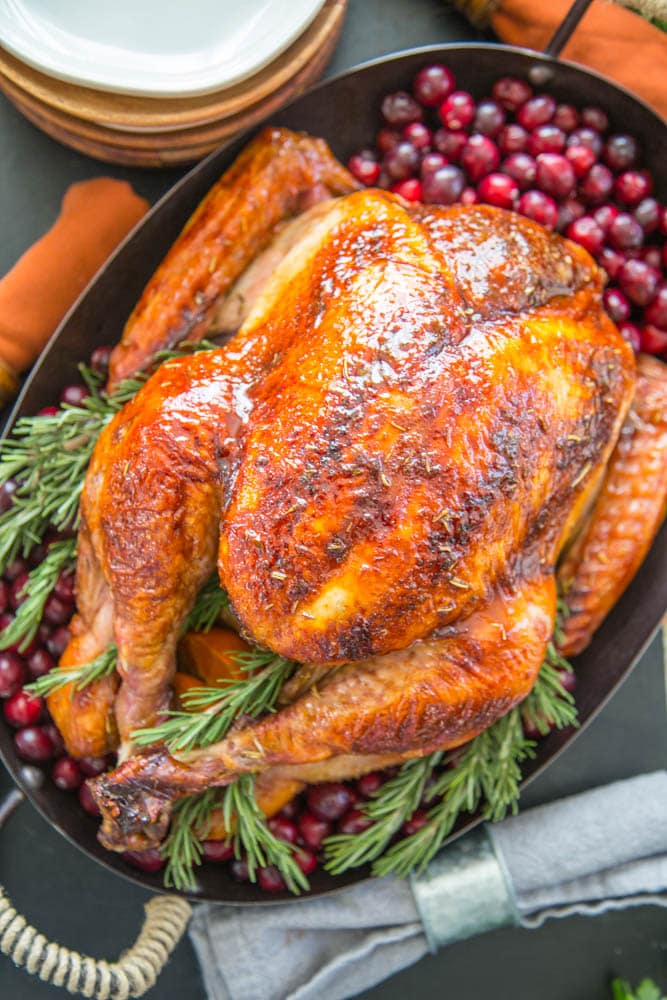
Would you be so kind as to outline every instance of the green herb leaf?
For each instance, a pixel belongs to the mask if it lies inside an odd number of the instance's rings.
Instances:
[[[44,560],[30,572],[22,593],[27,595],[18,609],[14,619],[9,626],[0,632],[0,650],[19,643],[21,652],[27,647],[35,635],[41,622],[45,604],[55,585],[61,572],[65,569],[73,567],[76,544],[74,538],[52,543]]]
[[[56,667],[30,684],[25,688],[34,695],[45,696],[69,684],[73,683],[77,692],[90,684],[112,673],[116,669],[117,659],[117,649],[115,645],[111,645],[93,660],[85,664],[70,668],[62,668]]]
[[[216,622],[221,612],[228,604],[228,598],[226,592],[220,587],[219,578],[215,574],[207,582],[200,592],[194,606],[183,625],[183,634],[190,631],[199,632],[209,632]]]
[[[613,1000],[667,1000],[662,991],[653,981],[647,978],[641,981],[634,992],[629,981],[618,978],[611,983]]]
[[[201,862],[203,854],[202,842],[205,838],[212,812],[221,806],[223,793],[220,789],[209,789],[202,794],[185,798],[175,804],[169,833],[161,848],[162,857],[166,860],[164,875],[164,885],[183,891],[195,889],[194,870]]]

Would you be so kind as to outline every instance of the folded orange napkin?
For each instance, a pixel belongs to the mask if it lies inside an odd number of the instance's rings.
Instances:
[[[134,192],[128,183],[108,178],[98,178],[73,184],[64,196],[59,216],[49,231],[30,248],[0,282],[0,405],[14,395],[18,386],[18,375],[30,367],[72,303],[121,240],[148,210],[148,203]]]

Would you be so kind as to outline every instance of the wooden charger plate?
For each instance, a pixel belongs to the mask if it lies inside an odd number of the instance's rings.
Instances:
[[[24,95],[30,96],[37,104],[85,121],[117,130],[156,132],[198,127],[235,116],[269,98],[278,90],[288,86],[316,57],[319,52],[328,45],[332,47],[341,31],[348,0],[326,0],[322,9],[302,35],[278,58],[249,78],[234,85],[211,93],[185,98],[151,98],[106,92],[65,82],[41,73],[0,47],[0,74]],[[286,100],[300,92],[296,90],[287,94]]]
[[[238,113],[209,124],[154,132],[128,132],[83,120],[46,104],[24,90],[0,71],[0,88],[19,111],[36,126],[61,143],[96,159],[131,166],[158,167],[193,162],[218,147],[223,140],[255,124],[298,95],[321,76],[335,48],[342,26],[346,0],[334,0],[341,15],[320,46],[294,76],[261,100]]]

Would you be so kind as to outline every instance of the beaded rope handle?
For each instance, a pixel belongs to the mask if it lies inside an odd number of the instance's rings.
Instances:
[[[136,942],[114,963],[82,955],[54,942],[50,942],[16,911],[4,890],[0,885],[0,952],[32,975],[38,975],[42,981],[65,989],[71,994],[102,1000],[126,1000],[143,996],[154,984],[184,932],[191,914],[191,907],[184,899],[173,896],[156,896],[145,905],[145,919]],[[0,826],[23,800],[23,795],[17,790],[12,790],[0,806]]]

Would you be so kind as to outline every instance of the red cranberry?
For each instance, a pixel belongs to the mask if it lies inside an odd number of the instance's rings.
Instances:
[[[94,777],[105,772],[108,766],[106,757],[101,756],[97,757],[87,756],[79,759],[78,764],[83,774],[87,777]]]
[[[559,128],[552,124],[545,124],[534,130],[530,135],[528,143],[528,151],[532,156],[536,156],[541,153],[553,152],[560,153],[565,147],[565,134]]]
[[[606,235],[612,223],[619,213],[619,209],[614,204],[607,204],[597,207],[592,214],[595,220]]]
[[[649,354],[664,354],[667,350],[667,331],[661,330],[650,324],[645,324],[640,331],[641,349]]]
[[[589,148],[585,146],[568,146],[564,154],[573,167],[577,178],[583,178],[588,172],[596,161],[596,157],[593,151]]]
[[[411,143],[402,141],[386,154],[384,161],[384,168],[393,180],[401,180],[413,175],[419,166],[419,153]]]
[[[543,153],[536,158],[537,170],[537,186],[542,190],[558,199],[568,198],[574,191],[576,179],[573,167],[563,155],[555,153]]]
[[[604,306],[608,314],[615,323],[619,323],[628,319],[630,314],[631,308],[630,303],[624,294],[617,288],[606,288],[603,294],[603,300]]]
[[[319,850],[323,840],[331,833],[331,824],[328,822],[319,818],[313,813],[307,810],[302,813],[298,819],[297,824],[301,838],[306,846],[316,851]]]
[[[356,782],[357,791],[365,798],[367,798],[374,794],[384,783],[384,775],[378,771],[373,771],[359,777]]]
[[[656,199],[652,197],[646,197],[639,202],[633,212],[634,217],[638,221],[645,233],[650,233],[656,230],[660,224],[661,208]]]
[[[607,200],[611,194],[613,187],[613,176],[608,168],[602,164],[596,163],[591,168],[580,184],[579,189],[581,196],[590,204],[598,205]]]
[[[429,128],[420,122],[413,122],[405,127],[403,131],[403,139],[411,143],[417,150],[425,150],[431,147],[432,139],[432,134]]]
[[[78,795],[80,804],[88,814],[96,817],[100,816],[100,811],[94,798],[86,783],[84,783],[79,788]]]
[[[556,102],[550,95],[542,94],[531,98],[524,103],[518,110],[516,117],[519,124],[530,131],[550,122],[554,114],[556,106]]]
[[[16,652],[5,651],[0,652],[0,698],[10,698],[18,693],[22,687],[26,677],[26,672],[23,660]]]
[[[34,680],[50,672],[55,666],[55,659],[43,648],[39,647],[26,658],[26,662],[30,679]]]
[[[355,154],[348,160],[348,168],[351,174],[361,183],[370,186],[376,184],[379,177],[381,168],[379,163],[375,160],[366,157],[362,154]]]
[[[91,395],[89,388],[82,384],[73,384],[65,387],[62,391],[59,398],[60,403],[67,404],[71,406],[80,407],[84,400]]]
[[[259,885],[264,891],[271,892],[279,892],[286,889],[286,884],[279,870],[276,866],[271,865],[257,870],[257,880]]]
[[[654,298],[646,308],[644,314],[644,318],[647,323],[658,328],[663,331],[667,331],[667,282],[663,282],[658,288]]]
[[[558,219],[556,227],[558,232],[564,233],[571,224],[576,220],[582,217],[586,212],[585,208],[580,202],[572,198],[566,200],[558,206]]]
[[[79,788],[83,781],[83,775],[77,762],[69,757],[65,756],[57,760],[53,766],[52,773],[52,778],[57,787],[63,790],[74,790]]]
[[[540,191],[530,190],[522,194],[519,200],[517,208],[521,214],[547,227],[552,229],[556,226],[558,219],[558,208],[554,199]]]
[[[598,256],[598,262],[605,271],[610,279],[616,278],[625,261],[624,255],[608,247],[603,247]]]
[[[445,156],[439,152],[429,151],[422,158],[420,168],[420,172],[422,179],[428,174],[434,172],[447,164],[447,160]]]
[[[519,78],[508,77],[499,78],[499,79],[493,84],[492,93],[493,98],[501,104],[506,110],[515,112],[532,97],[532,89],[526,81]]]
[[[220,863],[230,861],[234,855],[234,850],[232,845],[223,840],[204,840],[202,844],[203,858],[208,862]]]
[[[59,626],[45,641],[48,650],[55,659],[59,660],[67,646],[70,639],[70,634],[69,629],[65,626]]]
[[[467,128],[473,120],[475,115],[475,103],[472,95],[464,91],[453,91],[440,106],[439,112],[443,125],[450,130],[457,131]]]
[[[519,197],[519,190],[515,181],[506,174],[498,173],[491,173],[481,180],[477,188],[477,192],[481,201],[501,208],[509,209],[514,207]]]
[[[28,564],[22,557],[16,557],[6,566],[4,575],[6,580],[12,582],[16,577],[28,571]]]
[[[292,844],[296,843],[298,836],[298,831],[296,825],[291,821],[282,817],[277,815],[268,820],[268,827],[274,834],[278,838]]]
[[[635,353],[639,353],[641,346],[641,337],[639,328],[634,324],[630,322],[623,322],[618,325],[619,331],[623,337],[630,345]]]
[[[382,115],[390,126],[401,128],[412,122],[422,120],[423,112],[418,102],[408,93],[404,91],[400,91],[387,95],[383,100],[381,106]]]
[[[598,132],[602,132],[606,131],[609,125],[608,118],[605,112],[601,109],[597,107],[584,107],[581,111],[580,115],[582,124],[587,127],[593,129]]]
[[[53,416],[57,415],[60,411],[59,407],[53,406],[48,406],[40,409],[37,413],[38,416]]]
[[[426,107],[435,107],[442,103],[455,87],[455,77],[449,68],[440,64],[434,64],[423,67],[416,76],[413,85],[413,92],[417,100]]]
[[[75,583],[75,575],[73,571],[63,570],[60,574],[54,588],[53,592],[58,599],[66,603],[73,603],[74,599]]]
[[[24,690],[19,690],[4,702],[4,712],[7,722],[15,728],[34,725],[41,718],[44,706],[43,698],[32,695]]]
[[[27,559],[30,569],[35,568],[43,562],[48,552],[48,547],[46,543],[41,543],[32,547]]]
[[[619,213],[610,225],[608,233],[608,238],[613,248],[620,250],[627,250],[640,248],[643,242],[643,230],[637,221],[629,213]]]
[[[311,786],[307,791],[306,798],[308,808],[313,812],[318,819],[329,821],[337,820],[350,808],[352,797],[350,790],[345,784],[338,782],[329,782]]]
[[[570,224],[566,231],[566,236],[570,239],[584,247],[590,254],[595,255],[602,249],[604,238],[604,234],[602,230],[591,216],[583,216]]]
[[[544,733],[535,718],[524,715],[522,717],[522,726],[526,739],[537,742],[544,738],[548,733],[548,729]],[[540,720],[544,729],[544,720]]]
[[[381,153],[386,153],[400,142],[402,136],[400,131],[388,128],[383,128],[378,131],[376,138],[376,146]]]
[[[300,847],[294,852],[294,859],[306,876],[310,874],[318,867],[318,860],[316,854],[306,848]]]
[[[4,579],[0,578],[0,613],[5,612],[9,605],[9,598],[10,590],[8,585]]]
[[[617,176],[614,186],[614,192],[618,200],[628,205],[636,205],[651,194],[653,184],[651,176],[646,170],[629,170]]]
[[[465,186],[465,175],[457,166],[447,165],[426,176],[423,180],[423,198],[426,203],[445,204],[449,205],[458,201]]]
[[[246,858],[235,858],[230,864],[229,869],[231,877],[236,881],[241,883],[249,881],[250,876],[248,864]]]
[[[503,109],[498,102],[491,100],[484,100],[479,103],[473,123],[473,131],[488,137],[492,138],[496,137],[505,124],[506,117]]]
[[[553,124],[567,133],[571,132],[578,127],[580,120],[579,114],[574,106],[567,104],[558,104],[553,117]]]
[[[0,514],[5,513],[12,506],[14,496],[18,488],[18,483],[13,479],[7,479],[0,487]]]
[[[495,170],[498,166],[500,158],[497,147],[487,135],[475,134],[470,137],[462,151],[460,159],[461,166],[466,172],[471,181],[475,183],[487,174]]]
[[[502,172],[507,174],[515,180],[520,190],[525,190],[534,184],[536,177],[536,163],[532,156],[525,153],[515,153],[507,157],[503,162],[501,168]]]
[[[19,729],[14,737],[14,745],[17,753],[24,760],[32,762],[44,762],[54,757],[54,746],[45,727],[30,725]]]
[[[631,167],[636,163],[638,155],[638,148],[636,140],[631,135],[617,134],[609,137],[606,141],[603,152],[603,157],[606,163],[615,171],[619,172],[627,169]]]
[[[99,375],[106,375],[108,371],[110,362],[111,354],[113,349],[111,345],[105,345],[97,348],[93,351],[90,360],[90,365]]]
[[[433,141],[436,150],[444,155],[449,160],[454,163],[458,163],[460,159],[461,153],[467,141],[467,135],[460,131],[454,131],[444,128],[438,128],[434,134]]]
[[[56,725],[52,721],[46,723],[43,728],[45,729],[53,745],[55,757],[65,753],[65,747],[63,739]]]
[[[621,287],[630,300],[637,305],[644,306],[649,304],[657,292],[660,276],[657,271],[641,260],[628,260],[621,268],[618,275],[618,280]]]
[[[422,809],[417,809],[407,821],[402,825],[402,833],[406,836],[411,836],[419,831],[428,821],[428,816],[426,811]]]
[[[347,812],[338,823],[337,828],[338,833],[355,835],[362,832],[373,825],[373,821],[361,810],[354,808]]]
[[[123,852],[122,857],[133,867],[147,873],[155,873],[163,869],[165,863],[159,850],[157,849],[148,849],[141,851],[127,851]]]
[[[667,241],[662,248],[662,265],[663,269],[667,272]]]
[[[503,155],[508,155],[512,153],[525,151],[527,147],[529,134],[523,127],[515,123],[504,126],[497,138],[498,148]]]
[[[576,675],[573,670],[567,669],[558,670],[558,678],[563,689],[569,693],[574,693],[577,685]]]
[[[463,191],[460,197],[460,203],[464,205],[470,205],[477,204],[479,200],[475,189],[468,186]]]
[[[391,191],[396,194],[402,197],[407,201],[412,202],[418,202],[422,200],[422,184],[420,180],[416,178],[408,178],[408,179],[397,182],[391,186]]]
[[[662,255],[659,247],[655,246],[651,246],[645,247],[641,250],[641,259],[657,270],[660,270],[662,266]]]
[[[291,820],[296,819],[302,807],[302,802],[300,796],[296,796],[284,805],[277,815],[283,818]]]
[[[44,606],[43,617],[50,625],[63,625],[67,623],[71,617],[73,612],[73,605],[69,602],[66,603],[58,598],[55,594],[51,594],[48,598]]]
[[[602,149],[603,142],[597,131],[587,127],[580,127],[571,132],[567,140],[567,146],[583,145],[588,147],[595,153],[596,157],[600,156]]]
[[[28,582],[28,573],[24,571],[13,580],[10,589],[10,605],[15,611],[29,596],[25,586]]]
[[[667,206],[663,206],[661,213],[660,223],[659,228],[662,235],[667,235]]]

